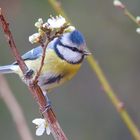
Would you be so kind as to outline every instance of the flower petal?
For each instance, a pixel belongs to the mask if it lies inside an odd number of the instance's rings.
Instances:
[[[137,16],[136,19],[137,22],[140,23],[140,16]]]
[[[43,123],[45,124],[45,120],[41,118],[37,118],[33,120],[32,123],[34,123],[34,124],[39,126],[40,125]]]
[[[66,22],[65,18],[60,15],[61,16],[58,16],[54,17],[56,18],[52,17],[47,20],[48,28],[56,29],[62,27]]]
[[[49,127],[46,127],[46,131],[47,135],[50,135],[51,131]]]
[[[137,28],[136,31],[139,35],[140,33],[140,28]]]
[[[119,0],[114,0],[113,5],[120,8],[124,9],[125,7],[123,3]]]
[[[43,23],[43,19],[41,18],[40,17],[36,23],[35,22],[35,27],[40,28],[41,27]]]
[[[43,134],[45,130],[45,124],[44,126],[43,124],[39,126],[36,130],[36,135],[39,136],[43,135]]]
[[[29,36],[29,43],[30,41],[33,45],[33,43],[37,43],[39,41],[40,33],[34,33],[33,35]]]

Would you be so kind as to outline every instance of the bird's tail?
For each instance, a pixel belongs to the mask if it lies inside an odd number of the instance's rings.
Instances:
[[[0,74],[12,73],[16,73],[15,72],[17,68],[17,66],[15,65],[7,65],[5,66],[0,66]]]

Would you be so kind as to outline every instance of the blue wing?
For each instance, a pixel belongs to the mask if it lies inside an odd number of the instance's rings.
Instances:
[[[22,59],[25,60],[34,60],[41,56],[43,52],[43,50],[41,46],[39,46],[27,52],[23,55],[22,54]],[[49,48],[53,49],[55,43],[57,39],[56,37],[54,40],[49,43],[47,49]],[[12,63],[16,65],[18,63],[16,62]]]
[[[25,60],[34,60],[41,56],[43,51],[42,47],[40,46],[38,47],[37,47],[27,52],[23,55],[22,54],[22,59]],[[12,64],[16,65],[17,63],[17,61],[16,61]]]
[[[32,60],[36,59],[42,55],[43,51],[42,47],[40,46],[37,47],[24,54],[22,57],[24,60]],[[55,39],[48,44],[47,49],[49,48],[53,49],[54,45],[54,44],[58,42],[56,37]]]
[[[43,50],[41,46],[40,46],[38,47],[37,47],[29,51],[23,55],[22,56],[23,59],[26,60],[32,60],[36,59],[42,55],[42,52]]]

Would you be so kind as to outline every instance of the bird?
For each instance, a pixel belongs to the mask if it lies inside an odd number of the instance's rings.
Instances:
[[[87,49],[85,39],[83,35],[79,30],[75,29],[74,31],[64,33],[58,37],[55,38],[51,41],[49,43],[46,49],[44,63],[40,74],[38,78],[38,84],[42,90],[43,92],[47,92],[61,85],[72,78],[78,71],[79,70],[84,59],[87,55],[91,54]],[[40,45],[27,52],[23,55],[22,54],[22,58],[29,69],[31,69],[34,73],[34,77],[38,71],[40,67],[41,61],[42,59],[43,49]],[[17,62],[12,63],[12,64],[4,66],[0,66],[0,74],[13,73],[18,74],[21,79],[26,83],[25,77],[22,72]]]

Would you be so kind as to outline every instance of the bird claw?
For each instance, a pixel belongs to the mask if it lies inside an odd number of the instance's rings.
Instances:
[[[47,110],[51,108],[51,102],[47,95],[44,95],[47,103],[45,107],[44,111],[42,111],[42,114],[46,112],[47,111],[49,111]]]
[[[31,69],[29,69],[24,75],[27,79],[31,79],[34,73],[35,72]]]

